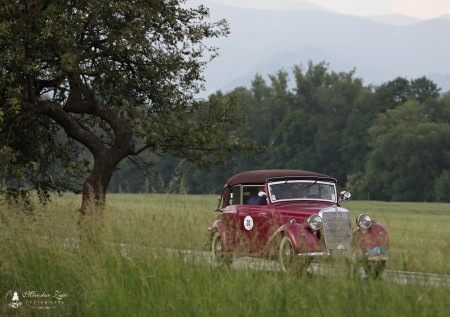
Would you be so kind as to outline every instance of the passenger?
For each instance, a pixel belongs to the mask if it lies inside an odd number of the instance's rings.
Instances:
[[[258,203],[256,204],[261,205],[267,205],[267,196],[265,190],[264,192],[264,187],[262,187],[259,192],[258,195]]]
[[[263,187],[259,187],[259,189],[258,196],[251,196],[248,202],[249,205],[266,205],[267,203],[266,197],[267,197]]]

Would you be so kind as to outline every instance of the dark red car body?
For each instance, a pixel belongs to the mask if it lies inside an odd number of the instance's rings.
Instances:
[[[337,255],[352,257],[356,254],[363,263],[366,270],[377,276],[381,274],[386,264],[389,242],[388,232],[383,226],[372,222],[369,216],[365,214],[358,217],[359,227],[353,230],[351,224],[350,211],[340,206],[341,200],[350,196],[348,192],[339,193],[336,179],[327,175],[301,170],[254,170],[233,175],[225,184],[218,209],[219,215],[210,228],[211,248],[215,262],[222,264],[231,263],[233,256],[249,256],[279,259],[282,270],[299,259],[306,263],[318,258],[327,258]]]

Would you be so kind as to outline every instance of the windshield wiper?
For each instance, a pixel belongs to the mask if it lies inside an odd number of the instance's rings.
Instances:
[[[306,185],[302,188],[306,188],[310,187],[318,182],[318,180],[317,180],[312,183]]]

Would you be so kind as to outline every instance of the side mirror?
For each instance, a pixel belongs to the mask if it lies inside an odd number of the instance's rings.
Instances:
[[[351,199],[351,193],[347,191],[341,191],[339,197],[340,197],[340,201],[347,201]]]
[[[221,211],[221,203],[222,201],[221,196],[218,196],[218,205],[216,209],[214,211],[218,212]]]

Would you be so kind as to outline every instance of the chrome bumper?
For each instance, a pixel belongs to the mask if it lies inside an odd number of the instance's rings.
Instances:
[[[329,252],[311,252],[307,253],[298,253],[297,256],[302,257],[318,257],[329,256],[332,254]]]
[[[308,257],[312,258],[321,257],[330,257],[335,256],[351,258],[351,254],[356,254],[356,258],[360,259],[364,259],[370,261],[388,261],[387,250],[383,250],[381,253],[375,252],[367,252],[364,256],[361,251],[354,253],[349,253],[342,250],[330,250],[328,251],[316,252],[312,252],[298,253],[297,256],[300,257]],[[377,247],[376,251],[380,250]]]

